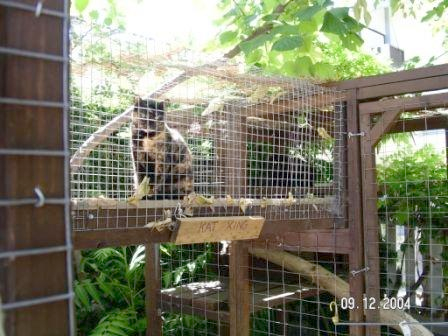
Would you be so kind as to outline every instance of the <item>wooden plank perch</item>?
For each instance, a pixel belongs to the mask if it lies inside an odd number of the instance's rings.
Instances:
[[[263,259],[281,266],[290,271],[298,273],[308,278],[322,289],[330,293],[339,299],[350,296],[349,284],[333,273],[323,267],[305,260],[288,252],[282,251],[257,248],[249,248],[249,252],[254,256]],[[400,310],[386,310],[380,307],[380,322],[389,325],[397,331],[402,332],[401,328],[398,324],[404,321],[415,323],[408,325],[411,330],[413,336],[427,336],[434,335],[425,326],[418,324],[418,321],[408,314]]]
[[[263,208],[273,206],[315,205],[331,205],[334,201],[334,196],[314,197],[296,198],[274,198],[270,199],[264,198],[252,198],[232,199],[230,202],[228,198],[219,198],[213,199],[207,202],[194,202],[190,204],[184,201],[174,200],[142,200],[134,205],[125,200],[121,200],[110,198],[106,198],[100,197],[96,198],[72,199],[72,208],[75,210],[119,209],[130,209],[134,208],[143,209],[159,209],[174,208],[180,203],[184,206],[195,208],[226,207],[243,207],[243,201],[247,208],[254,206],[259,206]]]

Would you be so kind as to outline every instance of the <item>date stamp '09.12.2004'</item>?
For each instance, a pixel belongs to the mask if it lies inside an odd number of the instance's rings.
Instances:
[[[361,302],[357,302],[354,297],[342,297],[340,300],[340,308],[344,310],[352,310],[356,309],[373,310],[379,309],[390,310],[406,310],[410,309],[410,298],[398,297],[389,297],[385,296],[382,300],[372,297],[368,297],[364,295]]]

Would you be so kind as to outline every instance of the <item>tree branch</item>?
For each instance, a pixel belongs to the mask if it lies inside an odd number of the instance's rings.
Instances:
[[[319,287],[335,296],[335,298],[350,297],[349,284],[338,276],[319,265],[311,263],[299,257],[284,251],[272,250],[257,248],[250,248],[249,251],[253,256],[264,259],[281,266],[285,269],[297,273],[306,277]],[[427,336],[434,335],[425,326],[418,324],[418,321],[408,314],[400,310],[386,310],[380,307],[380,322],[389,325],[398,332],[403,332],[399,324],[404,321],[413,323],[408,325],[411,330],[413,336]]]
[[[422,272],[416,282],[411,286],[409,288],[406,292],[406,294],[403,298],[404,302],[405,301],[411,296],[415,294],[415,292],[418,288],[423,282],[426,278],[429,272],[429,268],[430,268],[428,263],[426,263]]]

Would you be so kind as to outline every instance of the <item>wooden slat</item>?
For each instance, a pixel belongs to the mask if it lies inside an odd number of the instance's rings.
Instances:
[[[227,278],[223,279],[191,283],[172,288],[162,290],[161,300],[169,304],[173,298],[181,302],[185,305],[200,307],[205,310],[213,310],[215,311],[223,309],[227,306],[228,295],[227,286]]]
[[[160,292],[161,287],[160,270],[160,255],[159,244],[152,243],[145,246],[145,303],[147,323],[148,327],[146,332],[146,336],[158,336],[162,335],[162,322],[161,315]]]
[[[38,299],[70,292],[71,284],[68,280],[69,259],[70,248],[68,252],[63,252],[24,256],[0,260],[0,295],[4,304],[25,300]],[[67,208],[63,205],[46,205],[38,209],[32,205],[0,207],[0,251],[10,251],[59,246],[70,246],[69,236],[65,230],[65,217]],[[0,104],[0,148],[13,149],[42,149],[64,151],[64,138],[69,135],[63,133],[64,117],[63,109]],[[0,97],[5,98],[53,101],[62,104],[67,93],[64,85],[64,76],[68,76],[67,65],[57,61],[47,61],[39,59],[0,54]],[[67,168],[64,157],[51,157],[16,155],[0,155],[0,200],[35,198],[33,189],[39,185],[46,198],[58,198],[63,200],[66,196],[65,179]],[[63,56],[63,35],[69,33],[64,31],[64,19],[43,15],[39,18],[32,12],[6,7],[0,4],[0,46],[22,50]],[[58,301],[20,308],[6,312],[6,334],[11,336],[20,335],[70,335],[70,301],[65,299]],[[48,0],[43,7],[48,8],[64,9],[64,1]]]
[[[432,109],[440,107],[448,107],[448,93],[444,93],[418,96],[414,97],[408,97],[361,103],[359,105],[359,112],[362,114],[371,114],[398,110],[402,112],[409,112],[418,111],[424,109]]]
[[[374,76],[370,76],[344,81],[337,83],[332,83],[332,86],[335,86],[340,89],[344,90],[367,87],[385,84],[412,80],[432,77],[444,75],[448,75],[448,64],[439,65],[415,69],[402,71],[381,75]]]
[[[176,312],[180,303],[185,307],[192,307],[203,310],[205,315],[211,314],[212,317],[219,317],[217,311],[226,311],[228,307],[229,293],[227,283],[229,278],[221,278],[221,280],[191,283],[175,287],[162,290],[161,295],[162,304],[168,312]],[[318,295],[318,291],[316,288],[300,287],[296,285],[261,282],[253,282],[250,294],[253,298],[251,305],[251,311],[254,312],[271,307],[274,307],[310,297]]]
[[[443,75],[445,76],[440,76],[420,79],[412,80],[380,85],[376,86],[368,87],[358,89],[358,100],[364,100],[377,98],[410,93],[423,92],[444,89],[448,88],[448,75]]]
[[[296,232],[284,231],[281,229],[271,235],[266,235],[261,239],[254,241],[253,244],[264,248],[288,250],[295,251],[299,250],[305,252],[337,253],[338,254],[349,254],[352,249],[352,242],[350,238],[350,233],[348,229],[343,228],[341,229],[324,229],[304,230],[300,232]]]
[[[229,267],[229,304],[230,326],[230,336],[248,336],[250,333],[250,285],[249,281],[250,277],[249,272],[249,255],[247,242],[239,241],[235,241],[230,244]]]
[[[166,229],[162,231],[141,227],[136,227],[134,228],[108,229],[99,230],[77,231],[73,231],[73,240],[74,248],[78,250],[85,249],[93,249],[107,247],[129,246],[132,245],[145,244],[153,242],[167,242],[171,241],[171,236],[172,232],[170,230]]]
[[[424,131],[431,130],[444,129],[448,128],[448,115],[437,115],[435,116],[424,116],[420,118],[410,119],[404,119],[396,120],[388,131],[387,133],[400,133],[407,132]]]
[[[395,111],[390,111],[384,112],[380,119],[376,123],[369,132],[370,137],[370,141],[372,148],[376,146],[380,140],[382,136],[388,132],[392,127],[394,123],[401,113],[402,112],[398,110],[393,110]],[[370,120],[370,115],[365,116],[366,120]]]
[[[208,309],[200,304],[194,306],[186,305],[181,299],[177,298],[170,298],[169,301],[162,301],[161,305],[164,312],[174,313],[179,314],[185,314],[198,316],[203,318],[220,322],[220,324],[229,322],[229,312],[224,310],[214,311]]]
[[[347,140],[347,170],[350,175],[347,182],[347,192],[349,208],[347,215],[349,231],[348,238],[351,243],[351,248],[349,256],[349,264],[350,270],[358,270],[364,268],[364,245],[362,215],[362,199],[361,176],[361,160],[360,141],[359,137],[353,137]],[[356,92],[356,90],[350,90],[349,97],[347,104],[347,131],[354,133],[359,133],[359,119]],[[364,290],[364,276],[361,274],[357,276],[349,278],[350,294],[355,300],[355,302],[362,302]],[[357,322],[364,322],[364,313],[362,308],[350,310],[350,321]],[[350,335],[359,336],[365,335],[365,328],[362,326],[350,326]]]

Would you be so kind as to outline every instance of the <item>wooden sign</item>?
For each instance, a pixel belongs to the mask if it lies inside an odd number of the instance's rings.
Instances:
[[[179,228],[176,236],[175,243],[180,244],[208,242],[217,242],[225,240],[235,240],[254,239],[258,238],[262,229],[265,220],[263,217],[241,216],[235,216],[231,217],[208,217],[186,218],[179,219]]]

